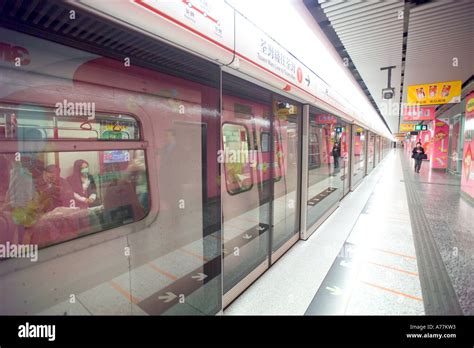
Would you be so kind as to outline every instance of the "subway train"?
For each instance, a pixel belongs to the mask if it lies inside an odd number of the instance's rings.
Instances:
[[[223,66],[191,52],[193,47],[184,48],[130,28],[106,15],[78,6],[79,21],[71,23],[60,18],[69,12],[68,4],[49,1],[35,3],[6,1],[1,15],[0,108],[0,315],[61,315],[119,314],[126,315],[198,315],[219,313],[299,239],[306,239],[350,191],[381,161],[389,146],[389,140],[369,127],[324,102],[307,101],[287,88],[279,89],[268,82],[271,74],[263,70],[254,75]]]

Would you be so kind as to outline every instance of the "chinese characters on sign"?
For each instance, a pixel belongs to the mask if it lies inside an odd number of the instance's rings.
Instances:
[[[404,107],[403,112],[403,120],[406,121],[424,121],[433,120],[435,116],[435,112],[436,108],[435,106],[423,106],[417,105],[415,106],[408,106]]]
[[[289,54],[281,48],[277,47],[274,43],[269,40],[265,38],[260,38],[260,46],[259,51],[257,54],[258,58],[262,61],[267,65],[286,77],[296,82],[297,80],[300,84],[302,80],[302,75],[301,68],[296,66],[295,60],[291,58]]]
[[[287,55],[283,53],[269,42],[265,39],[261,38],[261,53],[262,53],[294,74],[296,71],[296,65]]]
[[[400,124],[400,132],[410,132],[415,130],[415,124]]]

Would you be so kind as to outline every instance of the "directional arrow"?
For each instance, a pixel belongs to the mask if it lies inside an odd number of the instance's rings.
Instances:
[[[163,302],[167,303],[173,300],[177,297],[174,293],[170,292],[166,292],[166,296],[159,296],[158,298],[161,300],[166,300]]]
[[[342,295],[343,293],[341,289],[339,287],[335,286],[333,287],[326,287],[326,291],[327,289],[332,295],[337,296]]]
[[[192,278],[194,279],[198,279],[196,280],[200,281],[204,280],[207,276],[206,274],[201,273],[197,273],[197,275],[193,275]]]
[[[247,240],[252,238],[252,235],[250,235],[247,233],[243,236],[242,237],[242,238],[247,239]]]
[[[310,84],[310,80],[309,75],[305,78],[306,83],[307,81],[307,86],[311,85]]]
[[[259,226],[256,228],[260,231],[262,231],[266,229],[264,226]]]

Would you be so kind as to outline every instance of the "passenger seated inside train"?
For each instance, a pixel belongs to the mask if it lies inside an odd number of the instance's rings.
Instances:
[[[36,154],[30,154],[23,157],[22,161],[13,165],[10,172],[9,185],[3,210],[12,210],[16,208],[21,208],[34,207],[35,214],[45,214],[59,207],[67,207],[72,196],[72,192],[67,181],[60,176],[60,170],[59,166],[52,164],[45,166],[41,160],[37,159]]]
[[[69,207],[71,198],[73,197],[71,188],[66,180],[60,176],[61,168],[55,164],[51,164],[44,167],[42,176],[37,180],[35,180],[36,195],[37,193],[40,212],[45,213],[49,212],[59,207]]]
[[[17,161],[14,154],[0,156],[0,177],[4,178],[5,182],[0,193],[0,242],[5,242],[26,244],[33,243],[43,247],[76,238],[82,235],[96,232],[142,219],[149,208],[149,201],[145,160],[143,152],[133,152],[118,150],[112,154],[98,151],[76,155],[69,153],[50,153],[34,152],[21,154],[21,158]],[[63,171],[70,174],[65,180],[62,176]],[[105,159],[106,155],[111,155],[112,160]]]
[[[86,160],[79,159],[74,162],[73,170],[73,174],[69,176],[67,180],[73,192],[73,197],[74,207],[85,208],[101,205],[97,195],[97,189],[96,184],[93,177],[89,172],[89,164]]]
[[[58,165],[52,164],[45,166],[43,161],[38,158],[38,154],[33,153],[23,155],[21,161],[12,161],[6,203],[2,208],[2,217],[8,230],[2,232],[2,240],[25,244],[32,243],[42,245],[66,238],[69,234],[77,232],[77,228],[69,222],[64,221],[64,210],[69,209],[69,203],[72,197],[72,192],[66,180],[61,177],[61,170]]]

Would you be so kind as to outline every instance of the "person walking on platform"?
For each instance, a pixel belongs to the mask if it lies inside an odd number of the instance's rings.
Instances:
[[[334,167],[335,171],[339,171],[339,159],[341,155],[341,151],[340,144],[337,142],[335,142],[335,143],[332,150],[332,155],[334,158]]]
[[[412,154],[412,158],[415,159],[415,166],[414,168],[416,173],[420,173],[419,172],[421,168],[422,160],[425,159],[426,159],[425,151],[423,147],[422,146],[421,142],[417,142],[416,147],[413,149]]]

